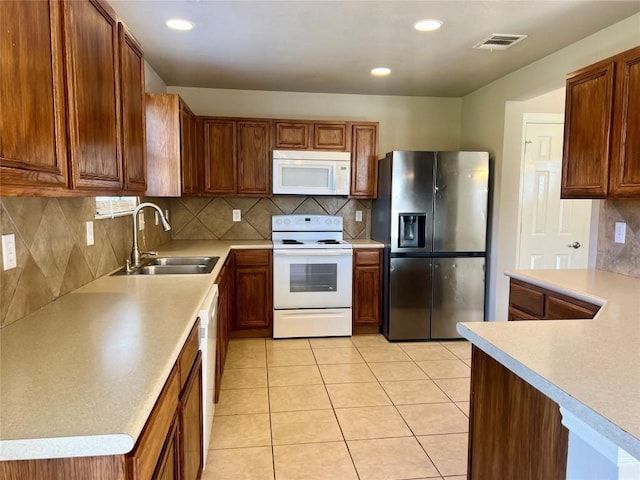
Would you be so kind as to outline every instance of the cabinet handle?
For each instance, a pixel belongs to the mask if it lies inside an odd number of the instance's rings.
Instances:
[[[571,244],[566,245],[571,248],[577,249],[581,247],[582,246],[580,242],[576,241]]]

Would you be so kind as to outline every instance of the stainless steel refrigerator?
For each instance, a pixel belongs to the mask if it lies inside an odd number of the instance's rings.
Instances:
[[[460,338],[456,330],[456,322],[484,321],[485,316],[486,276],[485,271],[489,201],[489,156],[487,152],[432,152],[392,151],[379,162],[378,198],[372,202],[372,238],[384,244],[383,307],[383,333],[391,340],[414,340]]]

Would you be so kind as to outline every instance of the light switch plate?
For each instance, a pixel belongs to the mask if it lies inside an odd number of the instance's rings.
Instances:
[[[94,233],[93,222],[91,221],[87,221],[86,224],[86,242],[88,246],[94,245]]]
[[[3,270],[7,270],[11,269],[16,268],[17,264],[16,252],[15,239],[15,234],[7,234],[2,236],[2,248],[3,266]]]
[[[233,209],[233,222],[240,222],[241,220],[241,210],[239,209]]]
[[[155,225],[158,226],[159,224],[159,213],[156,211],[154,211],[155,217]]]
[[[165,218],[168,222],[169,220],[169,209],[165,209]]]
[[[624,244],[625,243],[626,231],[626,223],[622,222],[616,222],[615,225],[615,232],[614,239],[615,243],[620,243]]]
[[[355,215],[355,221],[358,222],[362,222],[363,220],[362,211],[360,210],[356,210]]]
[[[139,231],[143,231],[145,226],[144,215],[144,213],[142,212],[138,212],[138,225]]]

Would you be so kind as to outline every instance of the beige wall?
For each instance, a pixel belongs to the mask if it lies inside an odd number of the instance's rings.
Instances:
[[[167,85],[159,75],[155,71],[145,59],[144,66],[145,64],[145,91],[149,93],[166,93],[167,89]]]
[[[489,320],[506,320],[508,296],[508,283],[503,271],[515,268],[518,215],[517,205],[519,197],[520,154],[514,155],[511,137],[505,134],[509,128],[521,128],[521,122],[513,119],[523,113],[522,106],[513,104],[561,88],[564,84],[566,74],[606,57],[638,45],[640,38],[640,14],[636,14],[502,78],[464,97],[462,103],[461,149],[472,150],[489,150],[495,155],[495,175],[491,257],[489,269]]]
[[[180,94],[196,115],[238,116],[272,118],[378,121],[380,125],[379,152],[381,157],[390,150],[457,150],[459,146],[461,103],[461,98],[411,97],[285,92],[193,88],[169,86],[167,91]]]

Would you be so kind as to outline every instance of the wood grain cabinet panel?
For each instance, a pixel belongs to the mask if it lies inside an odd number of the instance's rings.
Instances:
[[[640,46],[567,75],[566,88],[565,123],[561,198],[600,198],[623,197],[640,198],[640,102],[636,101],[640,94]]]
[[[179,409],[180,421],[181,473],[180,480],[198,480],[203,467],[203,427],[202,364],[202,353],[198,351],[189,376],[180,396],[180,405]]]
[[[286,121],[274,120],[274,149],[301,149],[303,150],[310,149],[311,143],[312,122],[304,121]]]
[[[355,123],[350,125],[351,129],[351,175],[350,196],[357,198],[375,198],[377,194],[378,164],[378,122],[369,122],[367,123]]]
[[[0,117],[0,195],[18,195],[31,192],[41,193],[44,188],[67,188],[69,184],[68,172],[63,67],[62,18],[61,3],[57,1],[24,2],[20,1],[2,1],[0,5],[0,55],[2,62],[0,73],[0,103],[2,110]]]
[[[180,447],[178,437],[178,421],[177,413],[172,423],[155,471],[153,477],[154,480],[180,480]]]
[[[272,255],[271,250],[239,250],[234,253],[235,259],[235,307],[233,327],[233,336],[271,336],[273,320],[273,282]]]
[[[614,197],[640,197],[640,100],[640,46],[621,55],[618,59],[616,66],[616,86],[615,111],[620,114],[614,117],[614,130],[612,146],[611,192]]]
[[[271,190],[271,167],[270,148],[271,128],[270,121],[238,121],[237,126],[237,160],[238,164],[237,191],[238,195],[257,195],[268,196]]]
[[[336,150],[345,151],[349,149],[349,142],[347,128],[347,124],[344,122],[314,122],[313,127],[313,149],[324,150]]]
[[[175,94],[154,94],[146,94],[145,106],[146,116],[147,166],[147,188],[146,195],[151,196],[165,196],[178,197],[184,194],[191,194],[197,192],[197,182],[195,156],[196,152],[196,120],[194,115],[179,96]]]
[[[67,71],[67,96],[69,136],[73,187],[86,190],[120,190],[123,186],[123,174],[121,162],[120,116],[120,98],[117,21],[114,11],[106,2],[94,0],[64,2],[66,67]]]
[[[146,188],[147,168],[145,130],[145,97],[144,60],[142,48],[127,30],[123,23],[119,23],[118,27],[120,62],[121,95],[122,105],[121,113],[122,123],[122,153],[124,176],[124,189],[127,193],[144,192]]]
[[[468,480],[505,479],[534,480],[565,480],[566,474],[568,443],[568,431],[561,423],[561,415],[557,404],[479,349],[473,346],[472,352],[468,471]]]
[[[229,332],[232,321],[232,317],[234,305],[234,298],[233,273],[235,269],[235,256],[234,252],[230,252],[220,272],[216,281],[219,291],[217,324],[216,357],[215,388],[214,402],[218,402],[222,376],[224,371],[229,340]]]
[[[600,306],[546,289],[517,280],[510,279],[510,288],[508,321],[537,320],[587,319],[592,319],[599,310]]]
[[[204,181],[203,192],[222,195],[235,194],[237,186],[236,139],[237,132],[235,120],[227,120],[205,119],[202,124],[203,136],[203,153]]]
[[[354,249],[353,292],[353,333],[374,333],[378,331],[381,321],[382,298],[381,294],[382,276],[382,251],[378,249]]]

